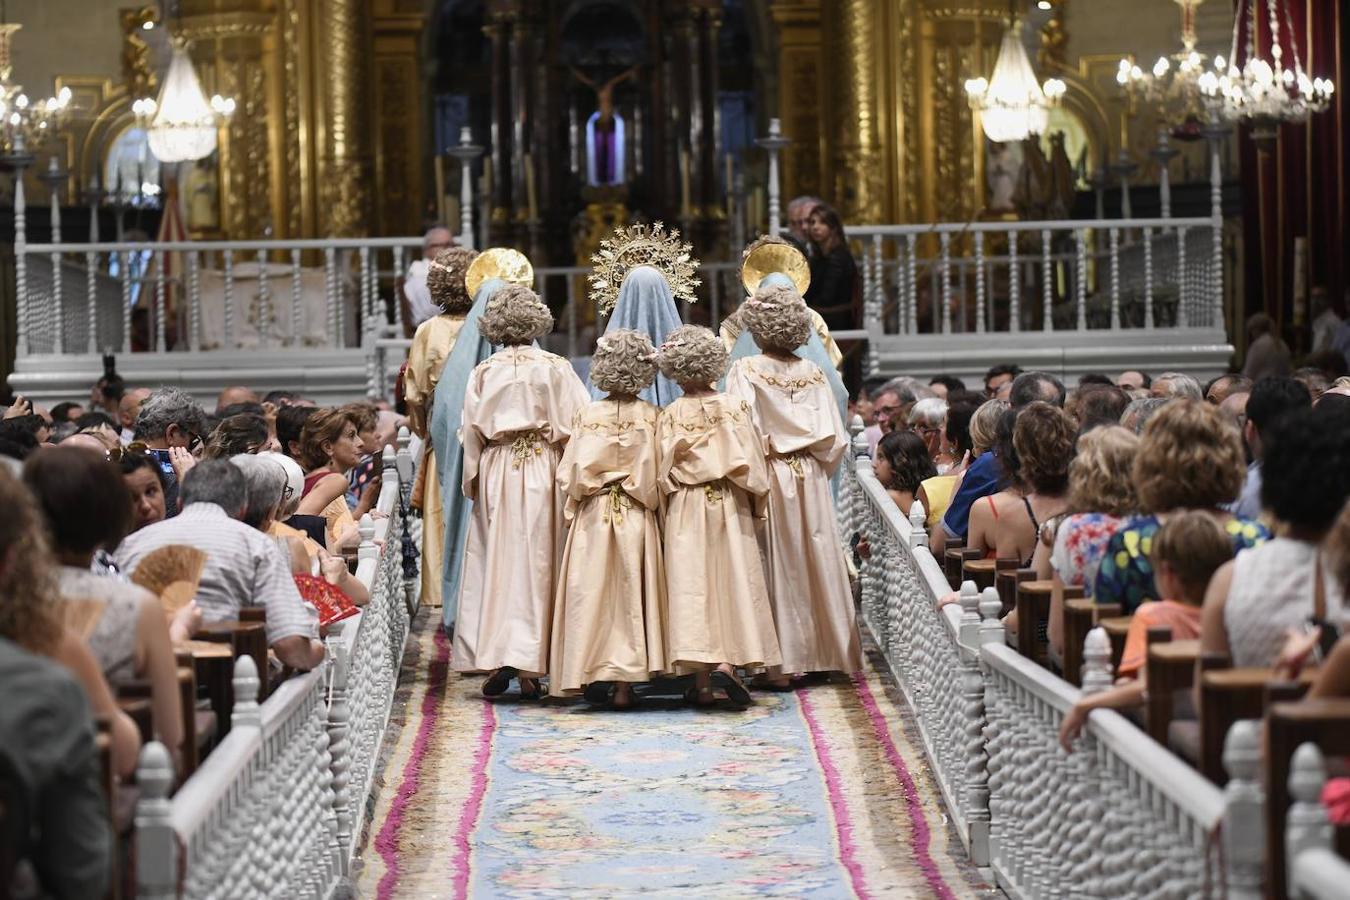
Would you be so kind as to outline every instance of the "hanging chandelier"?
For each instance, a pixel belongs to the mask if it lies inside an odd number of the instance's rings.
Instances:
[[[1203,135],[1209,98],[1203,85],[1208,83],[1206,76],[1218,77],[1211,68],[1208,56],[1196,49],[1195,10],[1204,0],[1176,0],[1180,8],[1182,48],[1176,55],[1159,57],[1150,70],[1145,70],[1128,58],[1120,59],[1116,80],[1131,100],[1142,100],[1156,107],[1160,117],[1175,137],[1181,140],[1197,140]],[[1214,68],[1221,73],[1225,64],[1222,56],[1214,60]]]
[[[1058,105],[1066,90],[1065,82],[1055,78],[1048,79],[1043,85],[1038,83],[1021,38],[1021,21],[1013,18],[1004,34],[992,76],[988,81],[982,77],[966,80],[965,87],[971,108],[980,113],[983,131],[988,139],[997,143],[1016,142],[1044,132],[1048,124],[1049,110]]]
[[[171,60],[157,100],[143,98],[133,102],[133,111],[146,129],[150,150],[163,163],[175,163],[202,159],[216,150],[218,129],[235,111],[235,100],[217,94],[207,99],[202,89],[184,42],[175,39]]]
[[[1251,126],[1253,137],[1259,141],[1274,140],[1280,124],[1305,122],[1312,114],[1326,110],[1335,91],[1330,78],[1310,78],[1302,68],[1295,30],[1287,7],[1281,8],[1281,0],[1266,0],[1270,42],[1264,56],[1258,51],[1256,31],[1260,0],[1251,0],[1246,16],[1241,8],[1235,18],[1230,60],[1225,71],[1222,60],[1216,60],[1217,72],[1206,72],[1199,80],[1199,85],[1213,111],[1224,121]],[[1245,48],[1245,59],[1240,69],[1237,64],[1239,45]],[[1281,10],[1287,37],[1281,38]],[[1287,45],[1289,61],[1285,59]]]
[[[16,23],[0,23],[0,152],[7,156],[23,156],[29,153],[49,135],[63,125],[68,111],[72,95],[69,87],[63,87],[56,96],[36,101],[30,99],[21,86],[12,81],[11,38],[22,26]]]

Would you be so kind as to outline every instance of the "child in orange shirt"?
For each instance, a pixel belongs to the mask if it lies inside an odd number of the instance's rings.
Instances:
[[[1065,715],[1059,734],[1060,743],[1066,752],[1072,752],[1073,744],[1093,708],[1120,709],[1143,705],[1146,688],[1145,670],[1148,628],[1169,627],[1173,641],[1196,639],[1200,637],[1201,607],[1209,580],[1217,569],[1232,558],[1232,542],[1212,515],[1198,511],[1187,511],[1170,516],[1153,538],[1150,556],[1159,595],[1169,599],[1141,604],[1132,616],[1114,688],[1079,700]]]

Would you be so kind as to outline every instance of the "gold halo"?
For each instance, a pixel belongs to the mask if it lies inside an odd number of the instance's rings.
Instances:
[[[799,294],[804,296],[810,284],[809,264],[803,254],[795,247],[785,241],[761,238],[749,248],[743,260],[741,275],[742,283],[748,295],[753,295],[764,278],[773,273],[784,273],[792,280]]]
[[[492,278],[499,278],[507,282],[533,288],[534,274],[532,264],[526,256],[515,249],[502,247],[494,247],[485,250],[474,259],[465,276],[465,287],[470,297],[474,298],[482,284]]]

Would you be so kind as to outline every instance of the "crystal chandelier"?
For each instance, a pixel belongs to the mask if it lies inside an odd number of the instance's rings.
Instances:
[[[207,101],[183,41],[175,41],[171,60],[157,100],[143,98],[133,102],[133,111],[146,128],[149,146],[156,158],[165,163],[175,163],[202,159],[216,150],[218,129],[235,111],[235,100],[216,94]]]
[[[1304,71],[1300,60],[1296,34],[1287,8],[1281,9],[1281,0],[1266,0],[1269,32],[1268,60],[1257,51],[1256,32],[1260,0],[1252,0],[1246,16],[1241,9],[1235,17],[1231,60],[1225,70],[1221,60],[1216,60],[1217,72],[1208,72],[1201,76],[1199,85],[1214,112],[1225,121],[1251,126],[1254,139],[1265,141],[1275,139],[1279,124],[1303,122],[1312,114],[1326,109],[1335,90],[1331,79],[1311,78]],[[1285,61],[1286,46],[1281,39],[1281,11],[1283,16],[1290,62]],[[1240,42],[1245,48],[1245,61],[1239,70],[1237,60]]]
[[[1176,0],[1181,9],[1182,50],[1170,57],[1160,56],[1150,70],[1144,70],[1128,58],[1120,59],[1116,80],[1132,100],[1141,99],[1157,107],[1161,118],[1179,140],[1195,140],[1202,136],[1209,102],[1203,84],[1208,83],[1206,76],[1216,77],[1209,67],[1209,57],[1196,49],[1195,10],[1204,0]],[[1221,72],[1225,62],[1221,56],[1214,60],[1214,67]]]
[[[987,138],[995,143],[1015,142],[1043,133],[1048,123],[1049,109],[1058,105],[1066,90],[1065,82],[1055,78],[1048,79],[1043,85],[1038,83],[1021,39],[1021,21],[1014,19],[1005,32],[991,80],[987,81],[982,77],[966,80],[965,87],[971,107],[980,113],[982,128]]]
[[[16,23],[0,24],[0,152],[7,156],[22,156],[31,151],[47,136],[63,124],[71,101],[70,87],[63,87],[55,97],[34,101],[29,98],[21,86],[12,81],[12,64],[10,52],[11,38],[22,26]]]

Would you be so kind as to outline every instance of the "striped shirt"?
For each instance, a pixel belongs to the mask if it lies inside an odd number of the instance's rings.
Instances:
[[[170,545],[190,545],[208,554],[196,598],[206,623],[238,619],[242,606],[263,606],[266,611],[266,632],[269,645],[291,636],[318,637],[318,612],[301,597],[290,571],[289,563],[273,538],[228,516],[220,506],[210,503],[193,503],[184,508],[178,517],[149,525],[125,538],[114,556],[121,569],[131,574],[140,560],[149,552]]]

